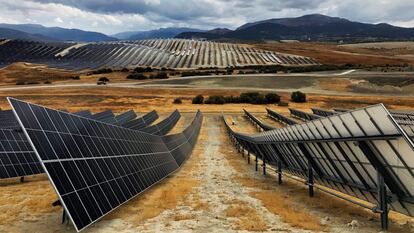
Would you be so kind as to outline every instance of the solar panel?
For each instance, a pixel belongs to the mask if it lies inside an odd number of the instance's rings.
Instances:
[[[350,109],[336,108],[333,110],[336,112],[340,112],[341,113],[350,111]]]
[[[23,132],[20,130],[0,129],[0,179],[13,178],[17,177],[21,177],[43,173],[43,170],[40,163],[29,142],[26,138]]]
[[[159,135],[165,135],[173,128],[180,118],[181,116],[178,110],[175,110],[172,114],[157,124],[149,126],[145,128],[140,129],[140,131],[145,132],[152,134]]]
[[[0,113],[0,128],[3,129],[17,129],[20,127],[18,122],[12,110],[1,110]]]
[[[319,116],[325,117],[337,114],[336,112],[323,109],[317,108],[312,108],[310,109],[314,112],[313,113]]]
[[[103,122],[113,124],[117,123],[116,122],[115,116],[112,111],[113,110],[109,110],[101,112],[92,115],[92,119]]]
[[[244,109],[245,114],[251,122],[255,124],[265,131],[276,129],[276,127],[269,125],[265,123],[264,123],[257,118],[255,116]]]
[[[12,98],[8,98],[23,129],[34,149],[60,199],[62,204],[78,231],[82,230],[108,213],[142,192],[178,169],[183,157],[188,157],[199,131],[202,118],[199,114],[197,120],[182,133],[187,140],[174,147],[171,142],[177,139],[172,136],[164,138],[146,133],[121,127],[63,112],[28,103]],[[182,135],[175,136],[182,139]],[[165,141],[170,141],[166,145]]]
[[[136,118],[137,116],[137,114],[133,111],[135,110],[130,110],[125,112],[121,114],[120,114],[115,117],[116,120],[118,125],[121,125]]]
[[[144,128],[150,125],[156,120],[159,118],[159,117],[156,111],[154,110],[140,118],[137,118],[130,121],[126,122],[122,124],[123,127],[132,129],[137,130]]]
[[[311,183],[315,182],[322,186],[330,188],[378,205],[385,217],[387,213],[387,205],[396,211],[410,216],[414,216],[414,145],[407,135],[396,122],[386,108],[381,104],[311,121],[249,136],[235,132],[226,124],[230,135],[243,146],[276,167],[279,164],[290,173]]]
[[[84,117],[92,118],[92,113],[88,110],[84,110],[76,112],[73,114]],[[68,111],[63,111],[66,112]]]
[[[291,114],[292,115],[300,119],[305,121],[309,121],[321,118],[322,117],[314,114],[308,113],[295,109],[288,108]]]
[[[297,122],[285,116],[274,111],[270,109],[266,108],[269,117],[274,120],[280,122],[284,124],[290,125],[294,125],[298,123]]]

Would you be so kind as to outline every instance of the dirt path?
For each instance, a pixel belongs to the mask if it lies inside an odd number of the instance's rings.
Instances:
[[[275,230],[270,226],[278,226],[278,231],[288,231],[289,226],[281,222],[279,217],[269,212],[258,199],[253,198],[248,194],[251,190],[233,180],[233,178],[239,174],[229,164],[224,155],[219,152],[222,145],[220,134],[220,125],[218,117],[206,117],[207,135],[206,145],[204,151],[200,157],[200,167],[203,169],[194,173],[194,178],[200,181],[200,185],[193,190],[177,208],[165,211],[158,216],[147,221],[136,229],[142,232],[184,232],[188,231],[197,232],[233,232],[254,230],[267,231]]]

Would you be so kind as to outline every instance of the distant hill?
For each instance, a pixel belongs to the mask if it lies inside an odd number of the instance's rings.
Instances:
[[[207,39],[222,40],[240,40],[255,41],[278,40],[322,41],[337,41],[341,40],[355,42],[363,41],[402,40],[414,40],[414,28],[408,28],[398,27],[387,24],[370,24],[350,21],[346,19],[316,14],[293,18],[272,19],[245,24],[233,31],[229,31],[218,35],[214,33],[205,32],[204,34],[186,32],[177,36],[177,38],[187,38],[202,37]]]
[[[122,32],[117,34],[111,35],[114,37],[125,40],[133,40],[152,39],[158,39],[173,38],[177,36],[179,34],[185,32],[203,32],[203,30],[190,28],[180,28],[172,27],[170,28],[162,28],[154,30],[146,31],[138,31]]]
[[[234,32],[232,30],[225,28],[217,28],[215,29],[203,32],[194,32],[188,31],[181,33],[180,34],[176,36],[176,38],[189,39],[205,39],[210,40],[223,39],[232,32]]]
[[[31,34],[24,32],[16,30],[5,28],[0,28],[0,38],[7,39],[21,39],[35,41],[52,41],[53,39],[46,37],[42,35],[36,34]]]
[[[41,25],[35,24],[0,24],[0,28],[5,28],[19,31],[24,32],[30,34],[38,34],[50,39],[62,41],[82,41],[86,42],[103,41],[112,41],[117,39],[98,32],[85,31],[77,29],[69,29],[58,27],[45,27]]]

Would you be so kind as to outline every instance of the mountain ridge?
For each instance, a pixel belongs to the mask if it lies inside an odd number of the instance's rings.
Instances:
[[[198,33],[183,33],[177,36],[177,38],[203,38],[211,40],[238,40],[256,41],[279,40],[321,41],[341,41],[354,42],[371,41],[394,40],[414,40],[414,28],[407,28],[399,27],[384,23],[374,24],[355,22],[347,19],[336,17],[332,17],[319,14],[313,14],[294,18],[289,18],[269,19],[245,24],[239,27],[235,30],[218,36],[212,33],[206,32],[202,34]]]
[[[58,27],[46,27],[42,25],[38,24],[10,24],[0,23],[0,28],[10,29],[34,35],[36,34],[58,41],[82,41],[86,42],[103,41],[112,41],[117,39],[108,36],[102,33],[82,30],[78,29],[70,29]]]

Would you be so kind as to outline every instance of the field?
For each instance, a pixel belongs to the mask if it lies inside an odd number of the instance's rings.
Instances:
[[[296,54],[304,56],[309,56],[314,58],[324,64],[334,64],[338,65],[343,64],[352,64],[358,66],[397,66],[414,65],[414,51],[412,48],[413,44],[409,42],[399,42],[377,43],[343,45],[320,43],[305,43],[293,42],[291,43],[280,43],[258,44],[253,45],[253,47],[273,51]]]
[[[179,132],[189,124],[198,108],[204,113],[204,120],[198,143],[190,158],[179,171],[110,214],[89,228],[85,232],[250,232],[379,232],[379,215],[318,191],[314,198],[308,198],[305,184],[285,178],[283,186],[277,185],[275,173],[270,171],[264,176],[256,171],[253,163],[249,165],[237,152],[230,142],[221,119],[223,113],[227,119],[235,122],[234,129],[243,133],[254,133],[259,131],[241,114],[244,108],[254,113],[262,120],[277,127],[282,126],[265,116],[266,106],[287,116],[289,107],[309,111],[311,107],[327,108],[356,108],[383,102],[389,109],[414,109],[413,72],[383,72],[366,70],[318,72],[305,74],[282,74],[215,76],[182,78],[176,77],[166,80],[131,81],[125,79],[126,74],[119,72],[109,74],[88,76],[81,72],[69,72],[19,63],[0,70],[0,109],[10,109],[5,97],[10,96],[58,109],[73,111],[88,109],[94,112],[113,109],[116,114],[131,109],[141,114],[154,110],[160,113],[161,119],[177,108],[183,115],[171,133]],[[75,232],[71,224],[61,224],[61,208],[50,206],[58,198],[45,175],[26,178],[26,183],[20,183],[18,179],[0,180],[0,232]],[[200,94],[206,97],[212,95],[237,95],[247,91],[276,92],[282,97],[282,101],[289,102],[289,106],[238,104],[212,105],[192,105],[190,99]],[[414,219],[392,212],[390,216],[391,223],[390,232],[409,232],[413,230]],[[306,103],[290,103],[290,93],[295,90],[301,90],[308,94]],[[53,79],[53,83],[48,85],[14,85],[18,77],[27,81],[33,79],[39,81]],[[112,80],[107,86],[96,86],[96,80],[102,76],[107,76]],[[321,45],[329,56],[340,54],[329,45]],[[299,52],[297,45],[289,44],[282,49]],[[381,57],[374,56],[373,60],[365,60],[367,65],[381,61]],[[319,55],[308,48],[302,52],[312,54],[315,59]],[[182,98],[183,104],[173,104],[174,98]],[[359,226],[351,227],[347,224],[355,219]],[[79,75],[81,80],[71,80],[72,75]],[[400,58],[389,58],[398,64]],[[354,55],[341,55],[352,60]],[[364,55],[363,60],[372,55]]]

